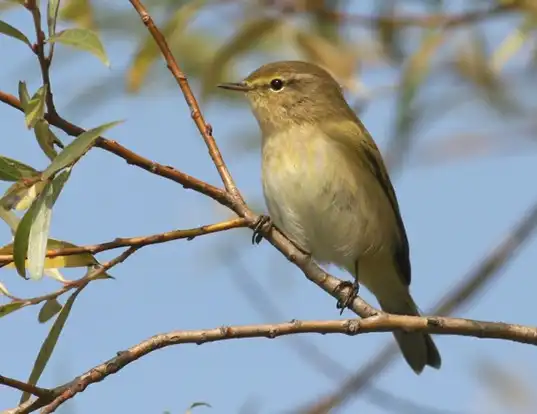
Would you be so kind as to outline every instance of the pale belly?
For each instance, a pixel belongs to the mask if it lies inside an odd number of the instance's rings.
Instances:
[[[379,223],[381,210],[373,203],[369,193],[360,184],[360,177],[356,178],[356,170],[341,153],[341,148],[325,139],[312,138],[305,142],[298,142],[291,137],[283,138],[279,143],[271,139],[264,143],[263,154],[263,186],[266,203],[274,224],[302,249],[310,253],[318,262],[326,262],[349,268],[363,255],[373,255],[383,249],[382,232]]]

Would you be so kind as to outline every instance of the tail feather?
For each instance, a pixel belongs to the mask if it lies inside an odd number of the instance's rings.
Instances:
[[[439,352],[430,335],[425,333],[417,332],[410,333],[397,331],[394,335],[405,359],[410,366],[417,374],[421,373],[426,365],[430,366],[437,369],[441,367],[441,358]],[[394,296],[387,297],[377,296],[382,309],[386,312],[396,314],[404,315],[419,316],[419,312],[415,303],[408,292],[402,296],[400,291],[397,298]]]

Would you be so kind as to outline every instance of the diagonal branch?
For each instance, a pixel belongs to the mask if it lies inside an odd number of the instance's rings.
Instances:
[[[227,191],[235,198],[237,202],[244,204],[244,202],[225,163],[218,147],[212,133],[212,127],[206,123],[197,101],[190,87],[186,76],[179,67],[163,35],[156,26],[141,1],[137,0],[129,0],[132,5],[138,13],[142,21],[156,42],[167,64],[168,68],[177,82],[191,111],[191,116],[195,123],[208,149],[209,153]]]
[[[124,159],[128,164],[137,166],[149,172],[181,184],[185,188],[192,189],[213,199],[223,205],[229,207],[232,205],[226,192],[194,177],[170,167],[155,162],[143,157],[124,147],[115,141],[100,137],[96,142],[95,146],[99,147]],[[57,114],[48,113],[44,117],[50,124],[60,129],[71,136],[77,136],[84,132],[84,129],[62,118]],[[14,96],[6,92],[0,91],[0,100],[10,106],[23,112],[22,106],[19,100]]]

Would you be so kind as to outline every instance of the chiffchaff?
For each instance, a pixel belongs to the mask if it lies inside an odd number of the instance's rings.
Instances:
[[[383,310],[389,313],[408,315],[419,315],[418,309],[409,292],[411,273],[408,242],[395,193],[380,152],[367,130],[346,102],[340,87],[330,74],[316,65],[298,61],[287,61],[267,64],[256,70],[241,82],[221,84],[222,88],[244,92],[262,131],[262,177],[265,200],[273,223],[301,249],[311,254],[312,258],[321,263],[331,263],[343,268],[354,276],[356,292],[358,280],[374,294]],[[429,334],[397,331],[394,335],[407,362],[416,373],[420,373],[427,364],[438,369],[442,365],[439,353]]]

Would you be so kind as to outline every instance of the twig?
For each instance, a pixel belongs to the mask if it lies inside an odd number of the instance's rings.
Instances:
[[[126,238],[117,238],[111,241],[93,245],[71,247],[47,250],[46,257],[51,258],[61,256],[68,256],[86,253],[95,254],[105,251],[123,247],[135,246],[140,247],[155,244],[163,243],[175,240],[184,239],[192,240],[196,237],[237,228],[247,227],[248,223],[245,219],[238,218],[228,221],[212,224],[190,229],[178,230],[161,233],[147,236]],[[8,254],[6,255],[0,255],[0,263],[3,267],[13,261],[13,255]]]
[[[55,104],[54,106],[49,70],[50,68],[52,55],[48,57],[45,54],[45,35],[42,29],[41,20],[41,15],[38,2],[37,0],[27,0],[25,6],[31,13],[33,18],[36,35],[36,42],[32,48],[38,59],[40,66],[43,84],[47,86],[47,92],[45,100],[47,107],[49,113],[56,114]]]
[[[196,178],[177,170],[172,167],[160,164],[143,157],[124,147],[117,142],[101,137],[96,140],[95,146],[105,150],[114,154],[125,160],[128,164],[137,166],[151,173],[181,184],[185,188],[192,189],[213,199],[223,205],[229,207],[232,205],[226,192]],[[57,114],[46,114],[45,118],[50,124],[55,126],[71,136],[77,136],[84,132],[84,129],[62,118]],[[13,95],[0,91],[0,100],[23,113],[23,109],[19,100]]]
[[[154,336],[127,350],[118,352],[117,356],[94,368],[55,390],[59,395],[41,410],[42,414],[52,413],[62,404],[87,388],[90,384],[102,381],[106,377],[117,372],[134,361],[152,352],[172,345],[192,343],[199,344],[233,339],[254,338],[266,338],[271,339],[282,336],[310,333],[355,335],[371,332],[389,332],[402,329],[406,332],[424,332],[449,335],[473,336],[479,338],[496,338],[537,345],[537,328],[526,326],[455,318],[435,317],[419,317],[384,314],[366,319],[355,319],[324,321],[292,321],[284,323],[225,327],[203,330],[177,331]]]
[[[20,391],[28,393],[44,399],[49,398],[53,394],[53,390],[43,388],[27,383],[14,379],[0,375],[0,385],[2,385],[19,390]]]
[[[103,264],[87,273],[84,277],[74,281],[66,282],[63,287],[51,293],[36,297],[27,299],[23,299],[17,298],[10,303],[16,303],[23,302],[21,308],[38,304],[46,301],[55,299],[67,292],[73,289],[79,289],[86,286],[90,282],[97,279],[101,276],[108,270],[113,267],[122,262],[143,246],[131,246],[131,247],[112,260]]]
[[[244,204],[244,201],[238,190],[230,173],[226,166],[220,151],[212,134],[212,127],[206,123],[197,101],[188,83],[187,77],[180,69],[171,51],[168,46],[165,38],[156,26],[141,1],[137,0],[129,0],[140,16],[142,21],[156,42],[167,64],[168,68],[177,82],[191,111],[191,116],[207,146],[210,155],[214,163],[227,191],[234,197],[235,201]]]

